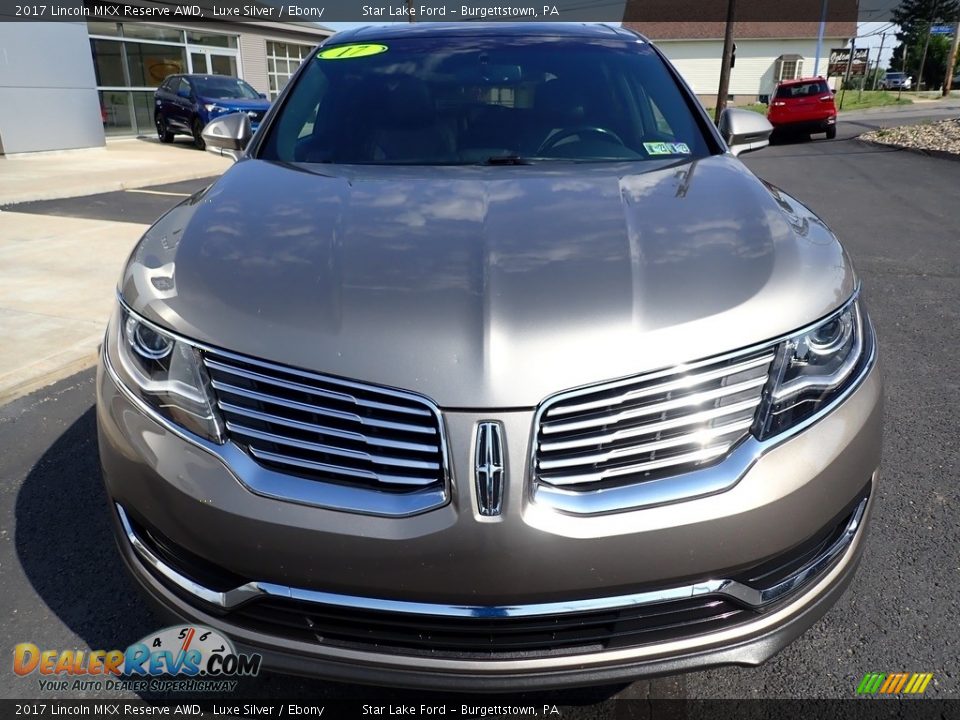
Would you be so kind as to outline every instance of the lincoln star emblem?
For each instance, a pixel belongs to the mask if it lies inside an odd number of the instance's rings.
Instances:
[[[481,515],[488,516],[499,515],[501,511],[504,481],[504,461],[502,431],[500,424],[495,422],[480,422],[477,427],[475,458],[475,478],[479,511]]]

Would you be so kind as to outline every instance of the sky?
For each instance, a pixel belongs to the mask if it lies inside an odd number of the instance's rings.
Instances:
[[[888,22],[873,22],[871,23],[859,23],[858,30],[857,47],[867,47],[871,49],[870,61],[872,66],[876,61],[876,53],[880,50],[881,42],[884,42],[880,62],[880,68],[886,68],[897,42],[895,34],[899,27]],[[881,37],[886,32],[885,42]]]

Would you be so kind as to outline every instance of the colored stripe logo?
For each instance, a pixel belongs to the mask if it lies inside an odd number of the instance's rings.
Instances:
[[[904,673],[867,673],[863,678],[857,688],[857,694],[923,694],[933,677],[933,673]]]

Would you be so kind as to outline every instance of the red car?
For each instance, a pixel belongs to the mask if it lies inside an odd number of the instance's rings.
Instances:
[[[827,139],[835,139],[837,111],[833,94],[823,77],[781,81],[778,85],[769,106],[767,118],[779,134],[785,131],[808,134],[825,132]]]

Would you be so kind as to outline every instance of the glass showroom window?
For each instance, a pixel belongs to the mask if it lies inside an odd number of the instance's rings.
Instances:
[[[267,53],[269,88],[271,101],[275,99],[302,62],[312,50],[312,46],[296,44],[267,41]]]
[[[153,93],[168,75],[189,72],[188,56],[193,62],[193,71],[237,75],[238,37],[176,28],[135,23],[115,23],[90,21],[88,28],[105,133],[109,135],[144,134],[153,130]]]

